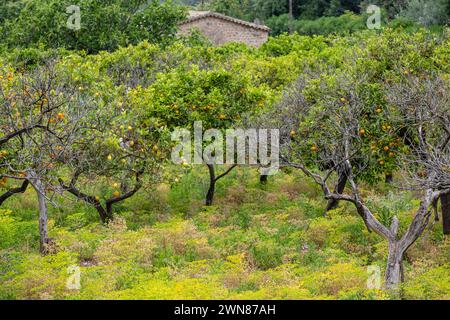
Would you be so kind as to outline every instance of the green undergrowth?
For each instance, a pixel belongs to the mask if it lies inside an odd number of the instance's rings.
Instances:
[[[215,205],[211,207],[203,207],[203,192],[206,187],[206,171],[201,167],[184,176],[175,186],[161,185],[150,193],[142,192],[118,208],[115,220],[106,226],[99,223],[95,210],[70,199],[61,200],[50,212],[49,234],[57,242],[57,253],[43,257],[38,252],[38,236],[34,194],[30,193],[10,199],[0,211],[0,298],[5,299],[391,299],[387,292],[367,288],[368,266],[379,266],[383,273],[388,245],[378,236],[366,230],[362,221],[350,205],[344,203],[325,216],[323,209],[326,203],[320,196],[320,190],[300,175],[290,172],[271,177],[267,185],[260,185],[256,170],[238,169],[219,182]],[[406,282],[402,288],[402,297],[412,299],[450,299],[450,241],[442,236],[442,227],[438,224],[408,252],[406,267]],[[385,185],[363,190],[368,203],[377,213],[382,221],[389,222],[392,215],[398,215],[403,226],[410,222],[417,204],[408,193],[398,198],[398,192]],[[80,269],[80,288],[73,290],[66,288],[75,267]]]

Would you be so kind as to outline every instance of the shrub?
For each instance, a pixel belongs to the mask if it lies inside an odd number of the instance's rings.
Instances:
[[[214,252],[210,246],[208,240],[202,232],[198,231],[197,227],[190,221],[181,221],[177,219],[174,219],[166,223],[157,223],[152,229],[148,229],[148,233],[151,235],[155,242],[156,247],[155,258],[155,265],[159,267],[182,263],[202,259],[214,257]]]
[[[421,274],[416,275],[403,285],[404,293],[406,299],[421,299],[444,300],[450,300],[450,265],[446,264],[446,265],[431,269]]]
[[[68,215],[65,219],[66,225],[72,230],[78,229],[84,227],[88,222],[86,215],[84,213],[80,212],[81,213],[76,213]]]
[[[128,231],[113,234],[111,237],[106,239],[101,242],[96,251],[93,258],[100,265],[110,265],[130,261],[144,268],[152,267],[155,254],[156,245],[154,240],[149,235],[142,231],[139,232],[135,231]]]
[[[70,292],[66,287],[67,281],[70,275],[68,271],[68,267],[76,264],[76,259],[74,255],[66,252],[60,252],[60,253],[43,257],[38,255],[31,255],[21,261],[16,270],[21,273],[3,284],[6,289],[16,292],[18,299],[61,299],[68,296]]]
[[[76,230],[72,230],[64,228],[56,228],[52,230],[51,235],[56,241],[60,250],[63,251],[73,253],[77,255],[79,262],[93,264],[93,257],[98,247],[102,242],[103,239],[107,236],[107,232],[106,228],[98,224],[93,224]]]
[[[113,292],[108,296],[112,299],[124,299],[163,300],[177,300],[181,299],[186,300],[201,300],[214,298],[215,299],[224,299],[227,295],[227,290],[222,287],[219,283],[215,282],[207,281],[203,279],[191,279],[193,278],[176,281],[154,279],[143,282],[131,289],[124,290],[117,292]]]
[[[303,281],[305,286],[314,294],[321,295],[328,295],[336,297],[341,291],[346,291],[361,288],[365,286],[367,279],[367,275],[364,269],[351,263],[340,263],[328,267],[321,271],[316,271],[305,277]]]
[[[337,17],[322,17],[318,19],[314,20],[300,20],[296,21],[295,25],[295,29],[299,34],[312,35],[316,35],[341,34],[353,33],[357,31],[363,30],[367,28],[365,24],[364,18],[351,13],[347,13]]]
[[[36,221],[23,221],[19,218],[12,215],[12,211],[0,209],[0,249],[14,248],[21,249],[34,249],[38,247],[39,239],[39,235]]]
[[[282,260],[284,253],[283,248],[279,244],[272,240],[263,240],[265,241],[260,241],[251,246],[249,250],[250,254],[250,260],[254,263],[256,267],[262,270],[266,270],[277,267],[282,264]]]
[[[293,23],[294,30],[298,33],[304,35],[315,35],[342,34],[352,33],[354,32],[366,29],[365,21],[363,16],[359,16],[352,13],[346,13],[337,17],[323,17],[313,20],[308,20],[304,19],[300,20],[295,20]],[[280,15],[282,16],[273,17],[267,20],[267,24],[271,28],[274,35],[278,35],[288,31],[289,29],[289,20],[288,15]]]

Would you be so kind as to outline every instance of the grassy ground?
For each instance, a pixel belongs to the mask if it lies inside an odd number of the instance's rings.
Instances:
[[[99,224],[96,212],[82,204],[62,199],[57,207],[50,209],[50,234],[58,244],[56,254],[43,257],[38,254],[38,237],[36,200],[31,192],[8,201],[0,210],[0,299],[15,299],[391,299],[385,291],[367,289],[368,266],[379,266],[383,274],[387,247],[380,237],[367,231],[351,206],[343,204],[324,218],[323,211],[325,204],[318,189],[295,172],[284,173],[271,178],[267,186],[260,186],[256,170],[237,170],[219,182],[215,207],[203,208],[203,195],[206,191],[206,171],[200,168],[185,176],[176,186],[161,185],[154,191],[144,191],[118,207],[116,220],[108,226]],[[409,299],[450,299],[450,240],[443,237],[441,224],[438,224],[409,251],[406,264],[406,282],[402,289],[402,297]],[[364,195],[369,205],[376,210],[381,220],[388,224],[394,212],[399,215],[403,227],[410,221],[418,202],[408,194],[400,195],[398,191],[383,185],[375,188],[364,187]],[[81,270],[81,287],[77,290],[68,290],[66,284],[76,266]]]

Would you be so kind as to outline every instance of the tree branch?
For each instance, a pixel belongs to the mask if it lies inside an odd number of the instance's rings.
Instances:
[[[9,190],[2,195],[0,197],[0,206],[2,205],[4,201],[5,201],[12,196],[16,194],[23,193],[26,191],[29,185],[29,181],[28,180],[24,180],[21,187],[17,188],[14,188]]]
[[[141,170],[137,172],[135,177],[136,181],[133,189],[130,191],[121,196],[112,198],[107,200],[106,203],[106,213],[107,211],[108,216],[112,217],[112,208],[113,204],[123,201],[131,197],[135,194],[141,189],[142,185],[140,178],[144,171],[145,170]]]
[[[220,179],[224,177],[230,173],[233,169],[237,167],[237,164],[232,165],[228,170],[227,170],[223,173],[215,178],[215,182],[216,182]]]

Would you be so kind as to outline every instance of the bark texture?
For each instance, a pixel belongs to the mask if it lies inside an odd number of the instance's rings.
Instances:
[[[335,188],[335,193],[340,194],[341,194],[344,192],[348,179],[347,175],[345,173],[341,173],[339,176],[338,182]],[[338,206],[339,202],[339,200],[333,198],[329,200],[326,208],[326,212],[327,212],[334,209]]]
[[[263,184],[267,184],[268,180],[268,175],[260,175],[260,183]]]
[[[392,184],[393,182],[393,175],[389,173],[390,174],[386,174],[385,177],[385,183]]]
[[[450,193],[447,194],[443,195],[442,195],[440,199],[441,201],[442,212],[443,226],[443,230],[444,234],[449,235],[450,233]]]
[[[47,202],[45,194],[45,189],[40,179],[35,178],[33,182],[34,187],[37,195],[39,208],[39,223],[40,245],[40,251],[43,255],[49,253],[49,248],[51,241],[48,236],[47,221],[48,223],[48,213]]]
[[[398,286],[403,280],[403,256],[404,254],[402,250],[401,243],[397,241],[393,241],[389,243],[388,258],[386,270],[385,275],[385,284],[388,289],[397,290]]]
[[[217,181],[215,176],[215,172],[214,165],[207,164],[208,169],[209,173],[209,186],[208,191],[206,196],[206,200],[205,202],[206,206],[211,206],[213,203],[215,191],[215,186]]]

